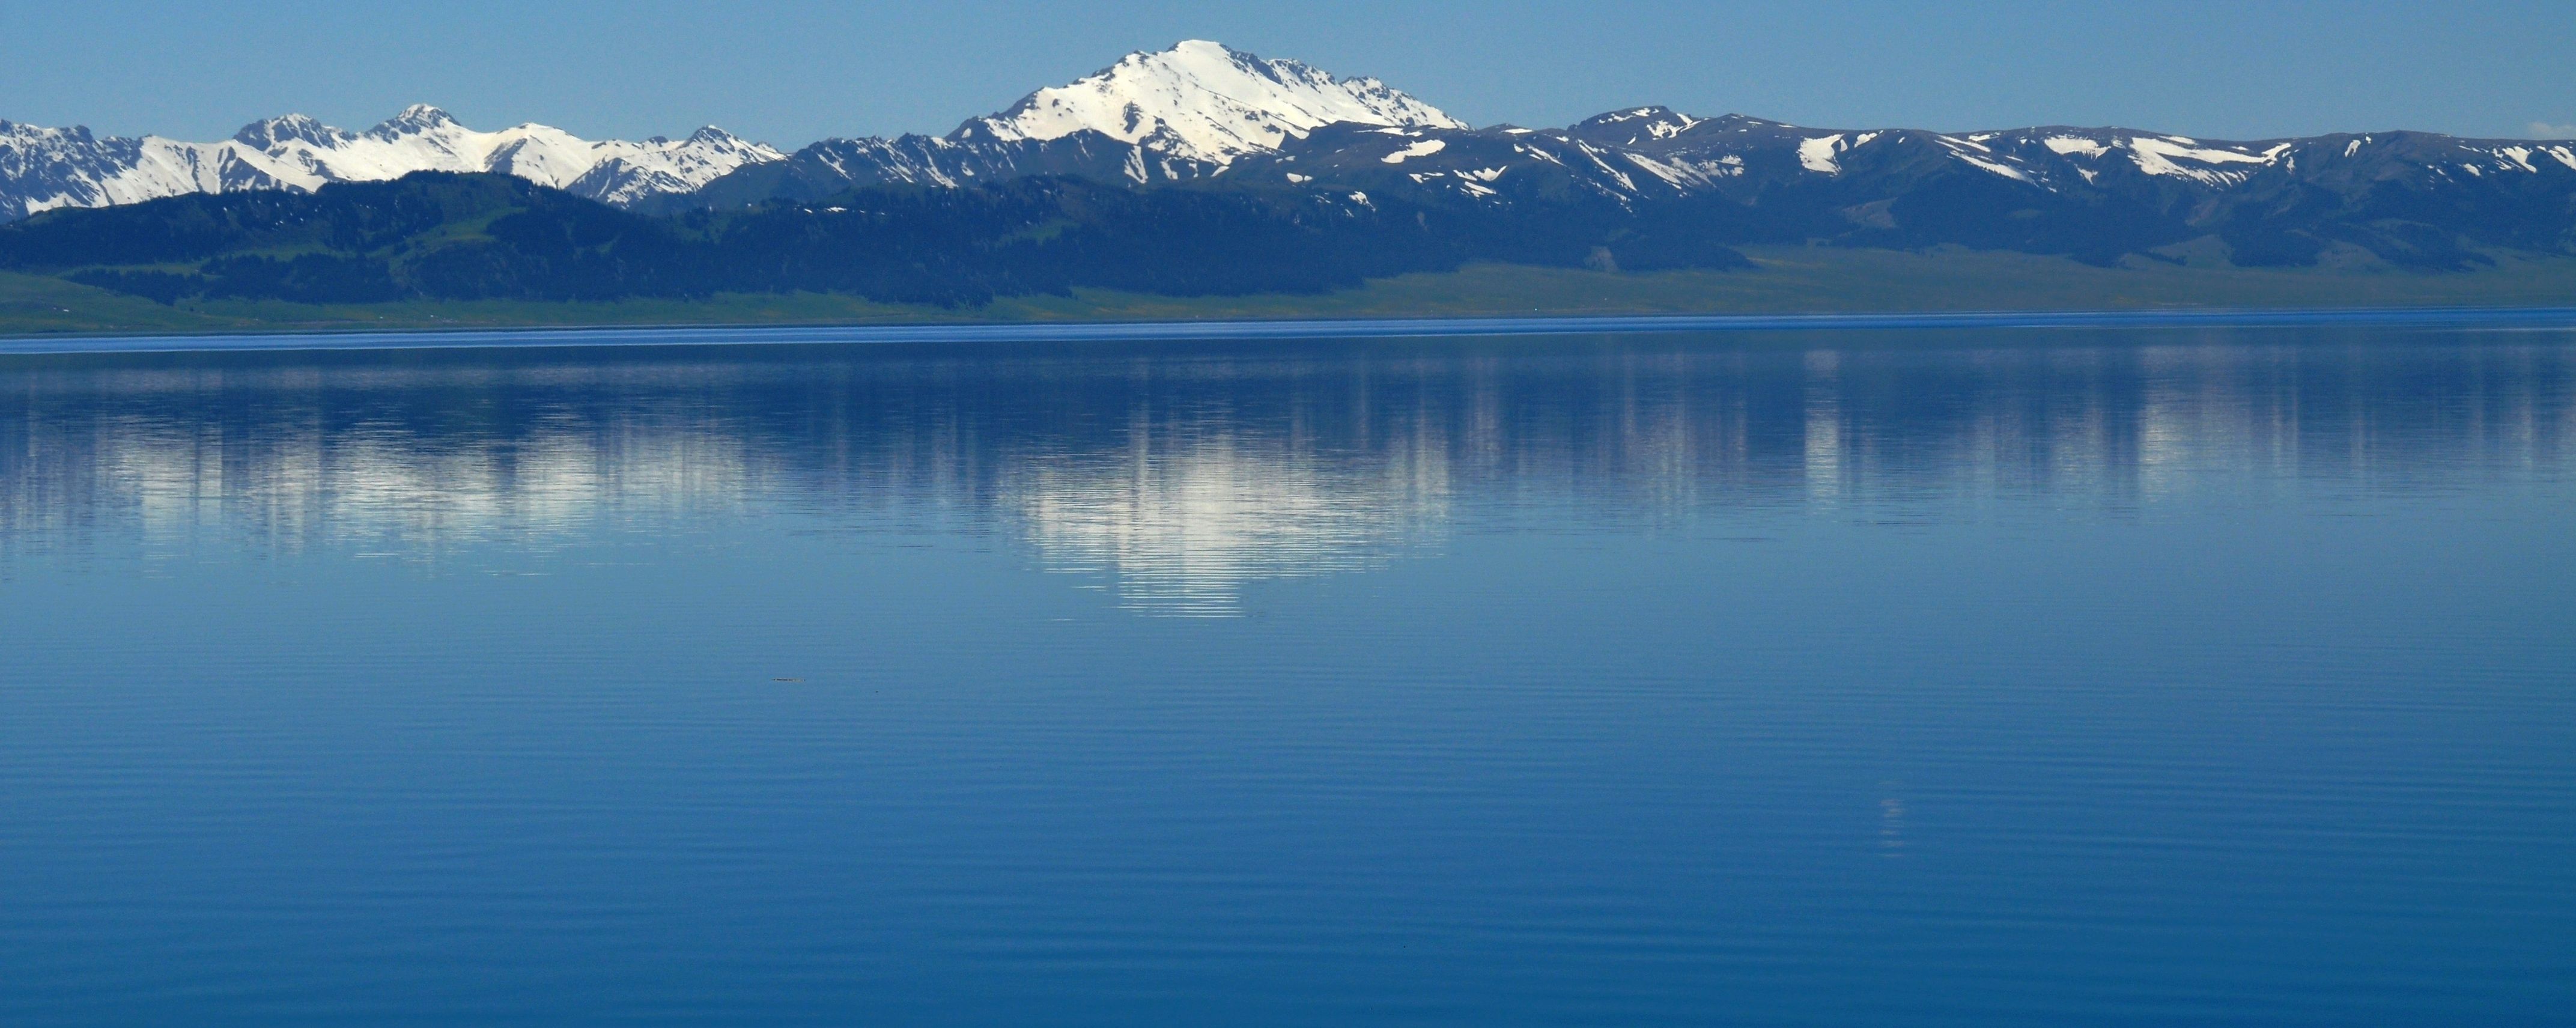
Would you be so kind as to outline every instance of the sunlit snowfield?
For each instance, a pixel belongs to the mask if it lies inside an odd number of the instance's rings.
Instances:
[[[2332,328],[1736,334],[1602,338],[0,358],[0,1024],[2550,1024],[2576,1003],[2576,333]]]

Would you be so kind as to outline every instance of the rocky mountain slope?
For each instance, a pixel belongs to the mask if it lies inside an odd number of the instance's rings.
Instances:
[[[782,153],[709,126],[681,140],[587,141],[546,125],[527,124],[495,132],[475,132],[435,107],[415,106],[364,132],[349,132],[298,114],[255,122],[221,143],[193,143],[157,137],[97,137],[84,128],[55,129],[0,121],[0,222],[60,207],[99,207],[190,194],[279,189],[309,192],[327,183],[388,180],[419,171],[498,172],[621,206],[647,196],[689,192],[745,164],[779,161]]]
[[[2416,131],[2227,142],[2119,128],[2038,127],[1976,132],[1805,127],[1736,114],[1702,118],[1651,105],[1609,112],[1561,129],[1470,126],[1384,83],[1195,41],[1136,55],[1066,85],[1038,90],[1003,112],[967,120],[948,135],[828,139],[786,154],[709,128],[681,141],[588,142],[540,125],[474,133],[432,108],[417,108],[359,134],[293,116],[254,124],[223,144],[93,138],[85,131],[0,124],[0,220],[58,207],[104,206],[195,193],[317,189],[328,183],[387,179],[418,171],[496,172],[651,215],[835,203],[851,191],[888,187],[973,190],[1022,179],[1053,176],[1124,188],[1287,194],[1330,205],[1460,212],[1452,224],[1564,242],[1590,232],[1602,266],[1686,265],[1738,243],[1804,243],[1921,249],[1947,245],[2065,255],[2096,265],[2143,260],[2251,265],[2375,264],[2431,269],[2477,268],[2493,249],[2576,254],[2576,142],[2463,139]]]

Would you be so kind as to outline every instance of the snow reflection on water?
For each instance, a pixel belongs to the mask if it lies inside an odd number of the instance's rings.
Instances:
[[[1983,495],[2034,495],[2122,510],[2256,482],[2304,481],[2332,490],[2440,488],[2465,476],[2563,473],[2576,444],[2569,404],[2576,359],[2557,336],[2439,336],[2352,352],[2350,335],[2318,340],[2196,331],[2161,340],[2067,334],[2065,345],[1932,348],[1921,344],[1753,345],[1737,337],[1629,337],[1610,347],[1584,343],[1271,344],[1214,353],[1151,348],[929,356],[865,351],[583,352],[576,355],[228,355],[177,369],[72,357],[0,366],[0,560],[121,540],[163,559],[219,548],[350,548],[427,560],[492,542],[534,553],[707,518],[797,517],[1009,538],[1044,569],[1101,581],[1132,611],[1201,616],[1240,614],[1244,589],[1260,581],[1360,571],[1438,547],[1464,517],[1532,517],[1571,504],[1591,517],[1649,523],[1730,506],[1801,506],[1900,519]]]

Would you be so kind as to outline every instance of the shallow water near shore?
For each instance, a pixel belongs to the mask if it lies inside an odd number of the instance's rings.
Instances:
[[[0,1012],[0,1024],[2132,1024],[2563,1023],[2576,979],[2576,332],[2526,324],[1898,328],[1607,335],[0,356]]]

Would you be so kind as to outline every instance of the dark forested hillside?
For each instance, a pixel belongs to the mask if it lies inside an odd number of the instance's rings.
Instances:
[[[1002,295],[1059,294],[1083,286],[1182,296],[1319,291],[1404,272],[1446,270],[1477,260],[1565,266],[1626,261],[1637,266],[1725,268],[1744,263],[1732,249],[1646,233],[1614,207],[1565,206],[1536,212],[1375,199],[1356,193],[1285,189],[1127,188],[1075,179],[1031,178],[965,189],[882,187],[850,191],[816,202],[657,217],[623,211],[507,176],[421,173],[394,182],[335,184],[309,194],[278,192],[186,196],[121,207],[56,211],[0,228],[0,269],[49,274],[167,302],[188,298],[260,298],[307,302],[372,302],[405,298],[587,300],[800,290],[848,294],[883,301],[972,306]]]
[[[1745,268],[1740,244],[1932,251],[1947,247],[2065,257],[2103,268],[2198,261],[2239,268],[2350,264],[2441,273],[2475,272],[2503,254],[2576,254],[2576,172],[2576,155],[2520,173],[2423,173],[2425,141],[2406,136],[2313,143],[2307,164],[2281,143],[2279,165],[2205,182],[2087,157],[2121,140],[2035,132],[2036,144],[1992,136],[1972,162],[1950,137],[1874,137],[1830,151],[1771,123],[1719,121],[1648,133],[1615,164],[1585,136],[1620,127],[1589,126],[1563,134],[1328,128],[1202,179],[1147,183],[1037,174],[957,185],[871,183],[824,194],[819,170],[784,196],[687,208],[613,207],[509,175],[424,172],[393,181],[175,197],[116,207],[55,210],[0,227],[0,271],[47,275],[159,301],[276,300],[314,304],[433,300],[605,301],[810,292],[895,303],[974,307],[1001,297],[1063,296],[1085,288],[1179,297],[1321,292],[1406,273],[1448,271],[1479,262],[1628,271]],[[2235,151],[2202,150],[2213,168],[2255,160]],[[2134,137],[2125,144],[2152,156],[2182,144]]]

